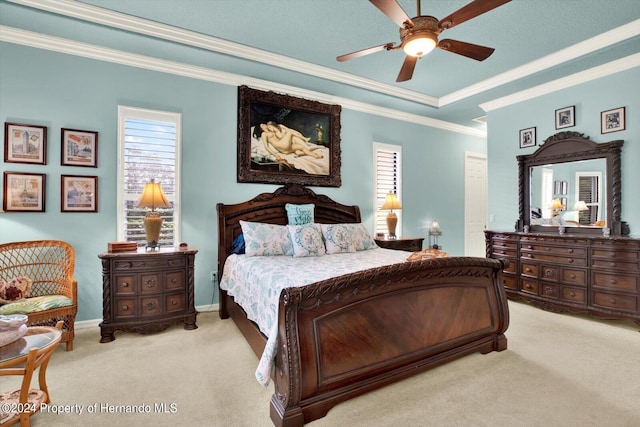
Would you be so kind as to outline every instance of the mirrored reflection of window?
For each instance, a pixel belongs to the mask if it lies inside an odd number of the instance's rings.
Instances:
[[[581,225],[592,225],[601,219],[602,199],[602,174],[599,172],[576,172],[576,181],[578,184],[576,188],[576,199],[580,201],[584,201],[588,209],[578,213],[578,220]]]

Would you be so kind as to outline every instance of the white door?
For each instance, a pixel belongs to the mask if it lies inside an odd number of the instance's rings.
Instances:
[[[487,199],[487,158],[485,154],[465,152],[465,256],[485,257],[486,255],[484,231],[486,227],[488,214]]]

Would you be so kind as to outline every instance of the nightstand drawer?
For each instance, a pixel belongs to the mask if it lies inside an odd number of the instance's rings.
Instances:
[[[115,295],[134,295],[136,291],[136,277],[128,275],[129,276],[116,276],[115,281]]]
[[[185,288],[185,276],[183,271],[178,271],[176,272],[170,272],[165,275],[165,290],[177,290]]]
[[[132,298],[133,299],[117,299],[114,304],[115,312],[115,319],[128,319],[136,317],[136,300]]]
[[[168,313],[176,311],[180,311],[184,310],[185,304],[185,298],[184,294],[172,294],[166,296],[165,311]]]
[[[140,299],[140,316],[143,317],[157,316],[163,312],[163,306],[161,303],[161,296],[155,296],[153,297],[144,297]]]
[[[153,274],[141,274],[140,277],[139,292],[142,294],[152,293],[156,293],[161,290],[160,281],[160,274],[155,273]]]

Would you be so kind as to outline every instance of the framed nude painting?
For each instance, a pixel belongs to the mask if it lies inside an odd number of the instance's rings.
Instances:
[[[252,89],[246,86],[240,86],[238,94],[238,137],[237,182],[245,182],[282,184],[293,183],[303,185],[340,187],[341,183],[340,120],[341,107],[286,95]]]

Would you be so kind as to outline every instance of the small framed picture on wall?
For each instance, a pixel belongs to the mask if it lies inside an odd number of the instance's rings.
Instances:
[[[536,127],[533,127],[520,130],[520,148],[524,148],[534,146],[536,145]]]
[[[46,165],[46,160],[47,128],[43,126],[5,122],[4,161],[8,163],[25,163]]]
[[[63,128],[61,131],[61,165],[66,166],[97,167],[98,132]]]
[[[7,212],[45,212],[45,191],[46,175],[42,174],[15,172],[4,172],[3,199],[3,210]]]
[[[61,212],[97,212],[98,188],[98,176],[87,176],[61,175]]]
[[[601,133],[603,134],[613,132],[621,131],[626,129],[625,112],[625,106],[601,112]]]
[[[559,129],[571,127],[575,126],[575,106],[572,106],[563,108],[555,110],[555,129]]]

